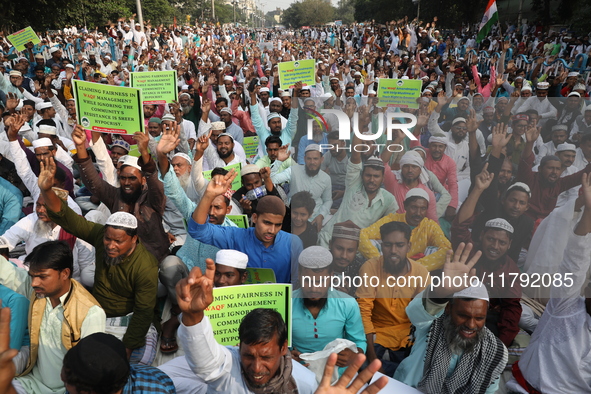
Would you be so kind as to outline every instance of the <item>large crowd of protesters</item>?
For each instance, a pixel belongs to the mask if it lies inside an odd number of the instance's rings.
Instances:
[[[376,371],[423,393],[591,393],[589,274],[591,261],[591,124],[589,36],[569,31],[547,33],[540,24],[499,24],[479,42],[476,29],[440,30],[437,18],[428,23],[408,20],[298,29],[254,29],[236,25],[154,26],[137,23],[134,16],[95,30],[72,26],[39,35],[39,42],[16,51],[4,33],[0,38],[0,322],[0,392],[37,394],[72,393],[357,393]],[[144,130],[112,135],[83,128],[78,115],[73,80],[128,87],[131,72],[176,71],[178,102],[143,106]],[[208,313],[216,288],[249,284],[253,270],[268,271],[277,283],[293,284],[291,314],[283,316],[273,309],[257,308],[240,315],[239,346],[220,346]],[[420,95],[410,107],[384,102],[377,92],[383,79],[421,80]],[[298,83],[282,90],[279,63],[315,59],[315,84]],[[376,394],[389,381],[383,377],[364,389]],[[344,130],[338,111],[350,120],[350,130]]]

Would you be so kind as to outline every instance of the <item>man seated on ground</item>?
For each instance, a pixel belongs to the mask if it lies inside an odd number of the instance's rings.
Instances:
[[[359,276],[377,277],[379,282],[366,283],[359,287],[356,294],[360,308],[366,335],[368,360],[381,359],[387,350],[389,355],[389,361],[383,361],[383,370],[386,375],[392,377],[398,365],[404,358],[409,346],[409,336],[411,325],[405,310],[412,299],[429,285],[430,277],[426,268],[407,257],[410,246],[411,229],[408,224],[400,222],[390,222],[383,225],[380,229],[382,244],[382,256],[368,260],[360,269]],[[404,283],[404,285],[391,286],[391,283]],[[411,281],[411,277],[416,279]]]
[[[66,353],[61,370],[61,377],[69,393],[107,393],[111,394],[122,393],[146,394],[150,393],[171,394],[176,394],[174,385],[170,377],[155,367],[129,363],[123,343],[113,335],[102,333],[95,333],[83,339]]]
[[[336,223],[333,228],[332,237],[329,243],[329,249],[333,257],[333,262],[331,266],[332,275],[342,278],[347,277],[353,278],[358,275],[361,267],[366,260],[361,255],[357,253],[359,244],[360,228],[351,221]],[[354,297],[357,289],[353,283],[341,281],[340,286],[334,287],[338,290],[348,294]]]
[[[339,338],[348,339],[356,344],[358,353],[364,353],[367,345],[358,304],[355,299],[337,290],[330,289],[332,255],[328,250],[320,246],[312,246],[303,250],[299,257],[300,288],[293,293],[292,320],[298,323],[293,326],[292,357],[297,361],[301,361],[298,356],[302,353],[310,353],[322,351],[327,344]],[[355,352],[347,348],[339,353],[337,365],[341,374],[355,356]]]
[[[380,253],[374,242],[380,240],[380,229],[383,224],[390,222],[400,222],[407,223],[412,229],[410,241],[411,245],[407,256],[431,271],[442,268],[447,251],[451,249],[451,244],[444,234],[440,226],[426,216],[430,202],[428,194],[422,189],[415,188],[408,191],[404,202],[405,213],[390,213],[370,226],[361,230],[359,250],[366,259],[379,257]]]
[[[91,288],[93,284],[94,258],[94,252],[92,246],[86,242],[74,236],[55,223],[48,217],[43,196],[39,196],[36,202],[35,211],[20,220],[0,236],[0,238],[10,251],[14,250],[19,244],[24,243],[25,249],[25,254],[19,258],[23,260],[33,251],[35,247],[48,241],[65,241],[73,254],[73,262],[72,278]],[[66,191],[62,189],[58,189],[61,198],[65,199],[68,195]]]
[[[300,191],[293,196],[291,200],[290,212],[291,214],[291,233],[298,236],[302,241],[304,249],[317,244],[318,237],[317,228],[308,221],[314,210],[315,204],[316,204],[310,192],[306,191]]]
[[[297,392],[301,394],[313,393],[317,386],[314,374],[292,358],[287,345],[287,331],[281,315],[274,310],[259,308],[252,311],[243,318],[238,331],[240,343],[239,347],[225,347],[217,343],[213,335],[213,329],[207,316],[202,312],[213,302],[213,289],[215,273],[214,260],[208,259],[206,272],[203,276],[200,270],[194,268],[187,278],[182,279],[177,286],[178,303],[182,311],[182,323],[179,329],[179,337],[186,355],[161,366],[161,369],[171,376],[179,392],[204,392],[208,390],[238,394],[257,392],[280,393]]]
[[[452,259],[450,251],[444,266],[444,273],[453,279],[468,277],[469,282],[460,287],[453,287],[454,281],[448,282],[431,290],[427,289],[415,297],[407,307],[406,312],[415,329],[413,336],[414,343],[410,354],[399,366],[393,378],[427,393],[443,393],[474,392],[493,394],[498,390],[500,377],[508,361],[508,351],[501,341],[485,326],[489,304],[489,297],[485,286],[478,282],[471,287],[465,287],[476,280],[472,276],[476,274],[473,268],[480,256],[480,250],[468,261],[472,249],[470,244],[465,247],[461,243]]]
[[[324,219],[330,215],[330,208],[332,205],[332,195],[330,178],[325,172],[320,170],[322,159],[322,153],[318,144],[311,144],[306,147],[304,156],[305,164],[301,165],[297,164],[289,168],[291,174],[290,189],[290,198],[297,193],[304,190],[310,192],[315,200],[316,206],[314,211],[310,219],[319,232],[322,227]]]
[[[302,242],[297,236],[289,234],[281,230],[286,211],[285,205],[279,197],[273,196],[265,196],[258,201],[257,210],[252,215],[251,220],[255,226],[247,229],[215,226],[207,221],[208,211],[214,199],[226,193],[237,173],[233,170],[224,176],[218,175],[210,181],[204,194],[193,214],[188,225],[189,234],[199,241],[224,249],[232,249],[240,251],[248,255],[250,268],[270,268],[274,270],[278,283],[290,283],[292,277],[295,277],[296,264],[292,264],[302,250]]]
[[[284,172],[287,168],[291,167],[294,163],[290,156],[289,157],[288,145],[281,145],[282,141],[278,136],[272,135],[265,140],[265,144],[267,155],[260,158],[256,161],[256,164],[259,168],[270,167],[271,171],[271,178],[275,184],[281,184],[290,181],[289,176]]]
[[[543,157],[539,164],[538,173],[533,172],[532,168],[534,160],[533,146],[539,135],[540,130],[536,127],[532,127],[526,133],[526,137],[527,141],[524,148],[519,165],[516,180],[530,186],[531,192],[531,196],[526,214],[536,221],[544,218],[555,208],[559,194],[581,184],[582,174],[591,172],[591,164],[587,166],[574,174],[561,178],[562,165],[558,157],[552,155]]]
[[[19,189],[7,180],[1,177],[0,178],[0,236],[20,220],[23,215],[22,211],[23,205],[23,194]]]
[[[362,162],[361,153],[354,150],[347,165],[347,171],[345,179],[345,190],[341,205],[329,222],[323,228],[319,235],[319,245],[327,247],[330,240],[333,227],[336,223],[351,221],[360,228],[367,227],[387,214],[396,212],[398,205],[394,196],[381,187],[385,177],[385,167],[383,162],[374,156]],[[351,145],[361,144],[361,140],[356,135]]]
[[[331,179],[333,204],[331,208],[334,209],[338,209],[341,203],[346,189],[345,185],[346,181],[346,176],[349,160],[349,156],[346,149],[346,141],[339,139],[339,132],[335,130],[330,132],[327,137],[329,150],[323,154],[323,161],[320,169],[330,174]]]
[[[242,212],[251,218],[252,213],[256,211],[256,207],[260,198],[266,195],[273,195],[279,197],[286,203],[287,197],[282,187],[276,187],[272,180],[270,167],[259,168],[256,164],[248,164],[243,166],[240,172],[242,186],[232,194],[232,198],[233,202],[242,208]]]
[[[519,331],[519,322],[522,310],[520,303],[522,294],[520,282],[516,281],[509,286],[504,285],[506,278],[511,278],[519,275],[520,271],[513,259],[508,255],[515,233],[513,226],[506,220],[502,218],[493,218],[485,222],[477,241],[470,231],[470,227],[478,200],[483,191],[489,187],[494,176],[487,172],[487,164],[483,171],[475,177],[473,189],[461,207],[452,225],[452,247],[464,243],[476,243],[473,252],[481,251],[481,255],[476,263],[475,268],[478,277],[483,278],[483,283],[489,290],[491,298],[489,305],[490,310],[487,315],[487,326],[507,347],[511,345]],[[509,191],[509,195],[519,195],[516,187],[514,192]],[[519,193],[525,193],[523,187]]]
[[[109,320],[108,329],[121,338],[127,349],[127,354],[130,362],[150,365],[155,357],[155,346],[157,333],[153,323],[159,325],[159,314],[157,309],[158,261],[138,239],[138,221],[136,217],[126,212],[116,212],[108,218],[104,226],[91,222],[79,216],[60,200],[51,187],[56,168],[52,157],[45,160],[39,178],[39,187],[45,201],[48,217],[67,231],[91,244],[95,247],[95,264],[96,268],[94,281],[93,294],[105,311]],[[133,313],[129,321],[127,315]]]
[[[235,286],[244,284],[248,277],[248,273],[246,270],[248,262],[248,256],[241,252],[234,250],[226,249],[217,251],[215,258],[215,269],[214,286],[216,287]]]
[[[588,350],[591,345],[590,325],[591,303],[591,286],[586,286],[583,297],[581,293],[591,261],[591,240],[589,235],[591,231],[591,176],[584,174],[582,182],[582,190],[584,202],[584,211],[573,232],[572,227],[560,229],[569,232],[568,243],[564,252],[563,260],[556,272],[563,277],[561,281],[554,282],[550,293],[550,297],[543,314],[533,334],[529,345],[523,353],[518,363],[513,364],[513,375],[515,379],[507,383],[507,388],[516,393],[560,393],[591,392],[591,377],[588,372],[589,368]]]
[[[158,172],[155,163],[148,150],[148,143],[149,139],[146,133],[136,132],[133,137],[137,142],[138,149],[141,155],[137,162],[131,156],[127,156],[120,169],[119,177],[120,187],[116,187],[101,179],[92,162],[85,147],[86,135],[83,127],[78,124],[72,135],[77,151],[75,161],[80,167],[81,180],[96,197],[112,212],[122,211],[130,213],[136,217],[139,225],[137,231],[140,240],[147,250],[160,261],[169,253],[170,243],[162,224],[162,217],[166,203],[162,183],[158,178]]]
[[[73,256],[67,245],[60,241],[50,241],[39,245],[28,255],[26,261],[29,265],[29,271],[15,266],[0,256],[0,283],[9,288],[31,299],[29,314],[30,353],[26,368],[14,382],[17,393],[27,393],[32,394],[64,392],[64,384],[59,377],[63,358],[67,351],[78,343],[83,338],[96,332],[105,332],[105,312],[94,297],[79,283],[71,278],[73,266]]]

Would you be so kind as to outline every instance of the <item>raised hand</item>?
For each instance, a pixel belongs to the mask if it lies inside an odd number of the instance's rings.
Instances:
[[[149,154],[148,150],[149,136],[147,129],[145,130],[147,131],[143,132],[138,131],[134,133],[132,138],[137,142],[138,150],[142,155],[147,154]]]
[[[507,133],[507,125],[502,123],[498,123],[493,127],[492,132],[492,144],[493,148],[496,147],[501,149],[507,145],[511,138],[512,134]]]
[[[526,132],[526,139],[528,143],[534,143],[538,138],[540,133],[540,129],[536,126],[532,126],[534,127],[530,127]]]
[[[50,156],[43,159],[40,163],[40,171],[38,179],[38,185],[41,191],[49,191],[53,187],[56,170],[56,165],[53,157]]]
[[[8,127],[7,134],[9,141],[17,141],[18,133],[25,123],[25,116],[23,115],[15,114],[9,118],[11,122],[5,122]]]
[[[483,190],[487,189],[490,185],[494,177],[494,173],[489,173],[487,169],[488,167],[488,163],[485,163],[481,172],[475,176],[475,188],[479,190]]]
[[[180,142],[179,134],[175,130],[169,130],[164,132],[157,146],[157,154],[162,155],[166,155],[171,152],[177,147]]]
[[[188,326],[198,324],[201,320],[203,316],[203,312],[213,301],[213,289],[215,273],[215,262],[211,259],[206,259],[206,271],[204,276],[199,267],[194,267],[186,278],[181,279],[176,286],[177,302],[183,314],[182,319],[183,323]]]
[[[366,359],[365,355],[359,354],[354,357],[353,361],[336,383],[331,385],[332,376],[337,360],[337,353],[332,353],[328,359],[324,371],[322,379],[314,394],[355,394],[361,389],[366,382],[370,381],[372,376],[381,368],[381,361],[377,359],[370,363],[369,366],[357,375],[355,375]],[[364,390],[361,394],[376,394],[388,384],[388,377],[383,376]]]
[[[195,148],[198,152],[202,153],[206,150],[210,143],[210,137],[212,133],[211,129],[207,134],[203,134],[203,135],[199,137],[196,143]]]
[[[204,99],[202,105],[202,109],[203,113],[204,113],[208,114],[211,108],[211,104],[212,104],[210,100],[208,99]]]
[[[436,287],[433,291],[432,297],[437,298],[446,298],[470,286],[470,278],[476,275],[476,271],[474,267],[482,254],[479,250],[469,259],[473,246],[472,244],[460,243],[453,256],[451,250],[446,253],[446,261],[443,267],[443,273],[453,279],[450,281],[442,281],[441,286]],[[461,281],[454,281],[455,276],[463,278]]]
[[[86,133],[84,128],[80,125],[76,125],[73,131],[71,136],[73,141],[78,149],[78,147],[85,147],[86,137]]]
[[[473,133],[474,132],[478,129],[479,123],[476,117],[476,113],[474,109],[470,109],[470,115],[469,115],[467,120],[466,121],[466,126],[469,133]]]
[[[237,174],[236,170],[234,168],[225,175],[217,175],[212,178],[207,186],[206,193],[212,196],[216,196],[223,195],[230,188],[233,181]]]
[[[282,162],[286,160],[290,157],[290,153],[288,147],[288,145],[287,144],[280,147],[278,152],[277,159],[278,161],[282,161]]]
[[[7,93],[6,96],[7,99],[6,104],[6,110],[11,113],[14,112],[19,103],[19,100],[15,93]]]

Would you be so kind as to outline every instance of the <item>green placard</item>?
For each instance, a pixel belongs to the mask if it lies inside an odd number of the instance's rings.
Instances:
[[[130,86],[141,90],[142,102],[144,104],[162,104],[171,103],[178,100],[177,77],[176,70],[171,71],[134,72],[130,73]]]
[[[288,346],[291,346],[291,295],[292,291],[291,284],[254,284],[213,288],[214,302],[204,311],[211,323],[215,337],[219,344],[226,346],[235,346],[239,345],[238,329],[244,316],[254,309],[259,308],[266,308],[275,310],[281,314],[287,326],[288,332]]]
[[[378,86],[377,97],[379,97],[379,106],[397,107],[418,109],[419,107],[417,100],[421,96],[422,81],[413,79],[392,79],[380,78]]]
[[[242,144],[247,160],[251,161],[256,156],[258,152],[259,138],[258,136],[252,136],[248,137],[244,137],[243,144]]]
[[[6,37],[14,47],[19,51],[23,51],[25,48],[25,44],[29,42],[36,44],[40,43],[40,39],[30,26],[26,28],[16,32]]]
[[[302,60],[278,63],[279,78],[280,82],[280,89],[285,90],[294,86],[296,82],[302,81],[303,86],[310,86],[316,84],[315,73],[315,59],[309,59],[305,60]]]
[[[235,164],[223,167],[225,169],[229,171],[234,168],[237,172],[237,175],[233,181],[231,190],[234,191],[238,190],[241,186],[242,186],[240,173],[241,169],[241,163],[237,163]],[[210,180],[212,171],[208,171],[203,171],[203,175],[205,179]]]
[[[78,122],[86,129],[105,133],[132,134],[138,131],[144,132],[144,122],[143,109],[140,98],[140,89],[100,84],[84,81],[74,80],[73,83]]]
[[[243,228],[245,229],[249,227],[248,216],[246,215],[226,215],[226,218],[236,224],[239,228]]]
[[[253,284],[272,283],[276,283],[276,278],[275,274],[273,270],[269,268],[247,268],[246,270],[248,275],[245,284]]]

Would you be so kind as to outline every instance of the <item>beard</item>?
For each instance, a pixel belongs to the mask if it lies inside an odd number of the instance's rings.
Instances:
[[[121,255],[116,257],[109,257],[107,254],[107,252],[105,248],[105,253],[104,260],[108,267],[109,266],[115,266],[121,263],[125,256]]]
[[[460,335],[460,331],[466,327],[462,326],[456,326],[452,321],[450,315],[446,315],[443,322],[446,341],[452,353],[458,355],[467,352],[473,351],[475,346],[484,338],[484,332],[483,328],[477,330],[475,338],[464,338]]]
[[[228,152],[224,153],[223,153],[218,150],[217,152],[219,156],[221,159],[225,159],[229,157],[233,154],[233,150],[229,150]]]
[[[38,237],[43,238],[49,238],[54,227],[55,226],[53,222],[49,222],[43,221],[38,219],[35,223],[33,231]]]
[[[383,266],[385,271],[391,274],[396,275],[397,275],[403,271],[404,267],[406,267],[407,263],[407,258],[403,258],[398,264],[395,264],[385,259],[384,260]]]
[[[321,298],[317,300],[312,300],[308,298],[304,298],[303,301],[304,306],[308,308],[315,308],[324,309],[322,308],[326,305],[327,299],[328,298]]]
[[[129,194],[124,192],[122,188],[120,188],[120,197],[123,201],[125,203],[129,205],[135,204],[134,203],[138,200],[142,193],[142,188],[138,187],[133,193]]]
[[[183,113],[183,115],[186,115],[191,111],[192,107],[190,106],[181,106],[181,109]]]
[[[319,168],[315,170],[311,170],[307,167],[305,167],[305,171],[306,173],[309,177],[313,177],[317,175],[319,173],[320,169],[320,166]]]
[[[187,171],[187,173],[181,175],[177,177],[182,188],[186,190],[189,186],[191,180],[190,175]]]

